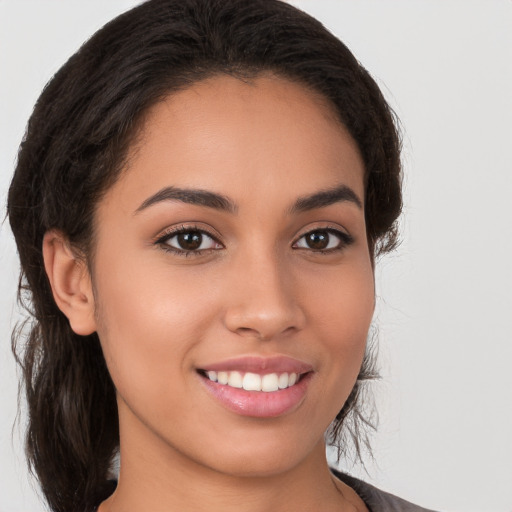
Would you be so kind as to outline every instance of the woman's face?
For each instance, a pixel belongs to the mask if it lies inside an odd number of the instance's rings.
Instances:
[[[122,460],[159,467],[165,459],[180,467],[204,467],[231,474],[246,475],[277,474],[323,452],[323,434],[351,391],[360,367],[374,307],[374,281],[365,230],[363,164],[356,145],[323,100],[301,86],[272,76],[260,77],[248,83],[223,75],[201,82],[152,107],[123,174],[101,201],[96,212],[96,239],[92,279],[94,287],[96,327],[118,396]]]

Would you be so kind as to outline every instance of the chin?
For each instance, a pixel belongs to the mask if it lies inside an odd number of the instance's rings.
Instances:
[[[217,450],[208,450],[209,460],[206,464],[221,473],[239,477],[258,477],[262,478],[273,477],[287,472],[299,465],[308,458],[318,456],[325,457],[325,448],[323,434],[320,439],[308,441],[303,437],[297,436],[290,432],[284,432],[279,434],[260,426],[260,432],[244,440],[229,442],[223,447],[217,445]]]

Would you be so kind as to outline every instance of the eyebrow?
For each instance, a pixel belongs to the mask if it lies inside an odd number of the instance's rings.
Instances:
[[[232,200],[225,196],[214,192],[198,189],[179,188],[170,186],[160,190],[148,198],[139,206],[135,212],[136,214],[144,210],[157,203],[169,201],[177,201],[189,204],[208,207],[214,209],[231,213],[236,213],[238,209],[236,205]],[[324,190],[305,196],[298,198],[294,205],[290,208],[289,213],[291,214],[304,212],[342,202],[351,202],[361,209],[363,208],[361,200],[351,188],[345,185],[341,185],[333,188]]]
[[[197,205],[228,212],[233,213],[237,211],[236,205],[228,198],[220,194],[209,191],[198,189],[193,189],[179,188],[170,186],[160,190],[148,198],[139,206],[135,212],[136,214],[153,205],[161,202],[170,201],[177,201],[189,204]]]
[[[326,207],[333,204],[341,202],[350,202],[356,205],[359,209],[363,209],[362,201],[352,189],[344,184],[333,188],[324,190],[305,196],[298,198],[297,200],[291,209],[290,213],[297,213],[304,212],[318,208]]]

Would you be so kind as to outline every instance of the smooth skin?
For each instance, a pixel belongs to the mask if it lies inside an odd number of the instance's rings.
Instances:
[[[374,307],[374,275],[367,242],[364,212],[364,167],[358,148],[325,100],[301,85],[271,75],[262,75],[248,82],[226,76],[216,76],[166,98],[149,111],[122,173],[97,206],[92,274],[58,231],[47,232],[44,242],[45,263],[56,301],[78,334],[98,333],[117,394],[120,425],[121,470],[117,491],[100,506],[99,512],[252,511],[363,511],[367,508],[354,491],[331,476],[325,457],[324,432],[345,402],[355,382],[361,364]],[[208,391],[199,370],[209,364],[240,356],[268,356],[286,355],[312,365],[313,370],[304,398],[287,413],[269,419],[244,416],[226,408]],[[338,191],[322,203],[303,200],[327,191]],[[198,200],[197,190],[221,196],[222,201]],[[168,190],[188,190],[189,196],[174,197]]]

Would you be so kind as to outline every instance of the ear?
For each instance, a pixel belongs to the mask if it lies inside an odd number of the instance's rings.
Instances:
[[[86,263],[72,249],[65,235],[55,229],[45,233],[43,240],[43,254],[45,269],[49,279],[54,299],[58,307],[67,318],[73,331],[80,335],[89,335],[96,331],[96,324],[94,312],[94,299],[91,278]]]

